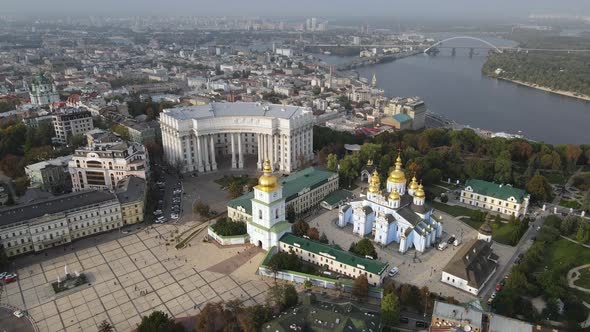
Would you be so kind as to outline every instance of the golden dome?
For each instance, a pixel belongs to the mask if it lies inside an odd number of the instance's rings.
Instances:
[[[388,178],[388,182],[391,182],[399,184],[404,183],[405,185],[406,181],[405,174],[403,171],[402,166],[402,162],[400,154],[398,152],[398,156],[395,163],[395,168],[390,174]]]
[[[425,192],[424,192],[422,184],[420,184],[419,183],[418,188],[414,193],[414,197],[419,198],[425,198]]]
[[[414,176],[411,181],[409,186],[409,190],[415,190],[413,191],[417,190],[419,186],[417,180],[415,176]]]
[[[375,170],[373,173],[373,174],[370,179],[369,184],[368,192],[371,193],[378,193],[380,189],[380,179],[377,171]]]
[[[398,191],[397,192],[397,188],[394,188],[391,192],[388,197],[389,200],[400,200],[401,197]]]
[[[367,162],[367,166],[373,166],[373,160],[371,159],[370,158]]]
[[[259,182],[256,188],[262,191],[267,192],[272,192],[278,188],[278,181],[276,177],[272,175],[272,171],[269,160],[265,160],[263,168],[263,175],[259,178]]]

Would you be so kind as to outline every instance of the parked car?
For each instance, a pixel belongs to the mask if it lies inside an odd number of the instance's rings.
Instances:
[[[453,244],[456,239],[454,235],[450,237],[447,241],[448,244]]]
[[[399,268],[397,267],[393,267],[389,272],[389,274],[388,272],[389,277],[393,277],[399,273]]]
[[[162,210],[156,210],[152,213],[157,216],[157,215],[161,215],[162,214]]]
[[[9,283],[11,283],[17,280],[17,274],[9,274],[4,277],[4,282],[8,284]]]
[[[491,299],[495,299],[497,295],[498,294],[494,291],[491,295],[490,297]]]
[[[20,318],[24,317],[24,312],[20,310],[17,310],[13,312],[13,315],[18,318]]]
[[[487,304],[490,305],[493,303],[494,299],[490,297],[489,299],[488,297]]]
[[[498,291],[501,291],[503,289],[503,285],[500,283],[498,283],[495,288],[497,292]]]
[[[415,326],[418,327],[428,327],[428,324],[426,322],[422,321],[416,321]]]
[[[453,243],[454,246],[457,247],[460,245],[461,245],[462,241],[459,239],[455,239]]]
[[[175,213],[172,213],[171,215],[171,219],[178,219],[179,217],[179,215]]]
[[[405,317],[400,317],[400,323],[404,324],[408,324],[409,322],[409,318]]]
[[[448,243],[446,242],[442,242],[438,244],[437,249],[441,251],[445,250],[448,246]]]
[[[8,273],[7,272],[4,272],[0,273],[0,280],[4,278]]]

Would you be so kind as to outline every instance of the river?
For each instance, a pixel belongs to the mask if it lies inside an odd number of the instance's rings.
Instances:
[[[569,143],[578,144],[590,144],[590,102],[562,96],[487,77],[481,73],[481,69],[486,60],[487,51],[480,49],[474,57],[468,57],[469,50],[457,49],[457,55],[452,57],[450,49],[441,49],[441,53],[436,56],[419,55],[398,60],[394,62],[369,66],[358,69],[359,75],[370,80],[373,74],[376,74],[378,85],[389,96],[418,96],[423,98],[429,110],[462,124],[477,128],[525,135],[528,138],[553,144]],[[448,42],[448,46],[476,47],[484,44],[471,40],[455,40]],[[324,62],[335,64],[345,62],[351,58],[320,55]],[[487,41],[499,46],[512,46],[516,43],[501,39],[486,37]]]

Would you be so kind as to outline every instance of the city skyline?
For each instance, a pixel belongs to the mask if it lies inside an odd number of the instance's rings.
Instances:
[[[336,3],[324,1],[319,3],[315,1],[307,0],[297,2],[262,0],[248,1],[224,0],[221,7],[218,2],[210,0],[173,0],[162,2],[151,0],[130,0],[123,3],[112,0],[97,2],[85,1],[82,5],[79,1],[69,0],[42,1],[36,0],[28,0],[22,1],[8,0],[0,11],[0,15],[18,15],[55,14],[68,15],[78,14],[97,15],[200,15],[237,16],[251,15],[262,16],[307,16],[311,15],[334,16],[364,16],[381,16],[431,18],[494,18],[525,17],[532,14],[581,16],[590,15],[590,3],[579,0],[549,1],[522,0],[517,2],[507,0],[479,1],[474,6],[474,1],[462,0],[447,1],[442,7],[439,1],[425,0],[418,3],[406,0],[372,0],[362,3],[350,0],[340,0]]]

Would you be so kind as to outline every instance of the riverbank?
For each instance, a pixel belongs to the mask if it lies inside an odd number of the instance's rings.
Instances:
[[[492,75],[487,75],[487,76],[498,79],[514,83],[520,85],[535,89],[559,95],[573,98],[588,101],[590,101],[590,96],[576,93],[570,91],[560,90],[555,90],[548,87],[541,86],[536,84],[520,81]]]

